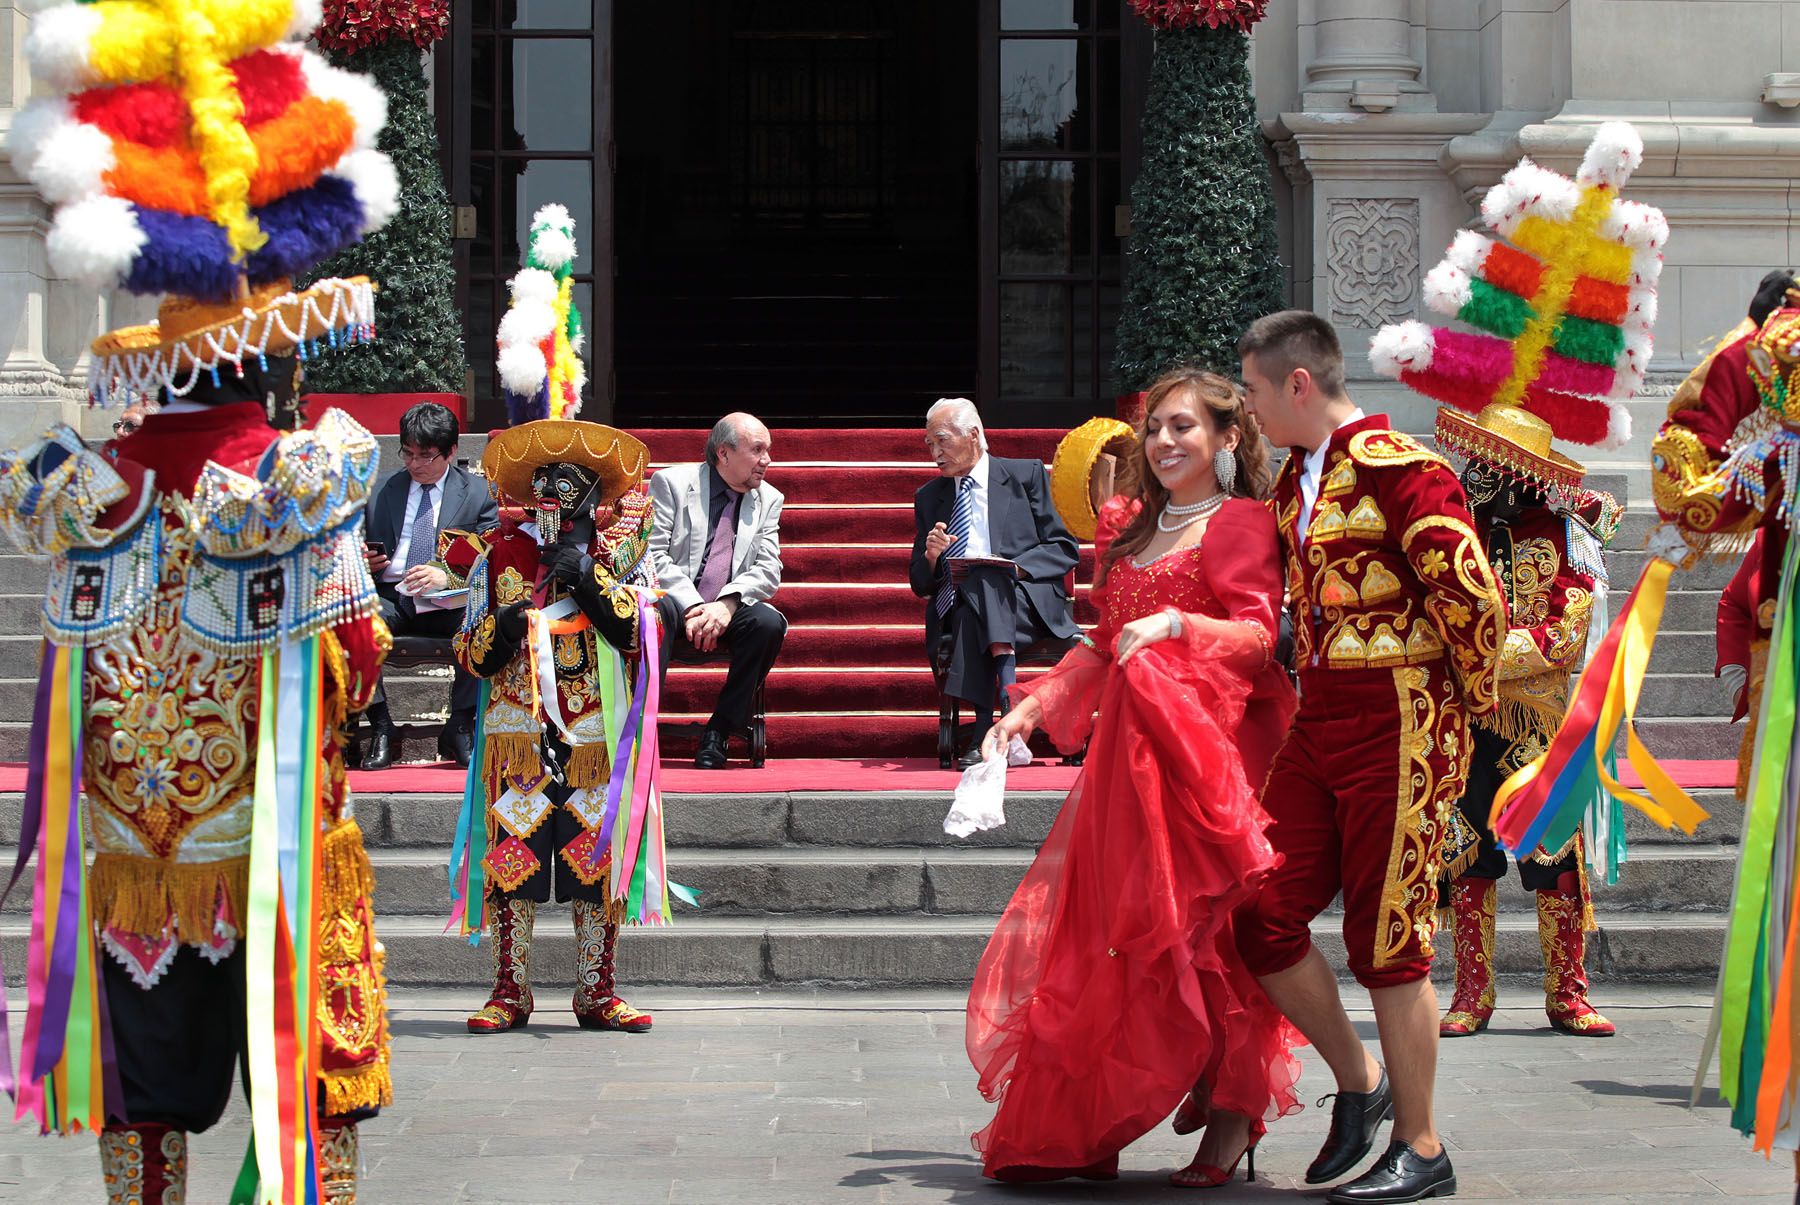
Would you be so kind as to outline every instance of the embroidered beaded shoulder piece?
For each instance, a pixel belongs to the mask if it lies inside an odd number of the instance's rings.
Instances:
[[[361,548],[362,517],[376,470],[378,448],[372,435],[339,410],[327,411],[315,429],[287,434],[270,446],[253,478],[212,463],[202,473],[194,499],[195,553],[182,603],[182,628],[200,644],[224,655],[252,655],[373,612],[375,591]]]

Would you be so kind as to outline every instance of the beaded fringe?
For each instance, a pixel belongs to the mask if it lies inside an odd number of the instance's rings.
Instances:
[[[376,1057],[369,1063],[351,1067],[322,1069],[319,1078],[324,1116],[340,1116],[391,1104],[393,1093],[390,1059],[384,948],[377,940],[372,943],[376,999],[371,1003],[381,1011]],[[321,851],[321,913],[328,925],[332,917],[353,911],[363,900],[371,900],[375,885],[373,872],[357,822],[349,818],[324,834]]]

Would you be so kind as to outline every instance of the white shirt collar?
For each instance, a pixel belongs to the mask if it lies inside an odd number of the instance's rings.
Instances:
[[[983,451],[967,475],[980,489],[985,490],[988,484],[990,461],[988,453]]]

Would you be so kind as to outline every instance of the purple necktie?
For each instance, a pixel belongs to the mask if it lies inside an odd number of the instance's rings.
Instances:
[[[734,548],[737,516],[743,495],[730,491],[708,542],[703,566],[695,587],[704,602],[716,601],[720,591],[730,578],[732,556]]]

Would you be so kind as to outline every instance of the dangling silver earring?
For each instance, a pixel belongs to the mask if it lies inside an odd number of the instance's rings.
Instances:
[[[1221,493],[1230,494],[1238,472],[1237,459],[1233,450],[1221,449],[1214,454],[1213,465],[1218,486]]]

